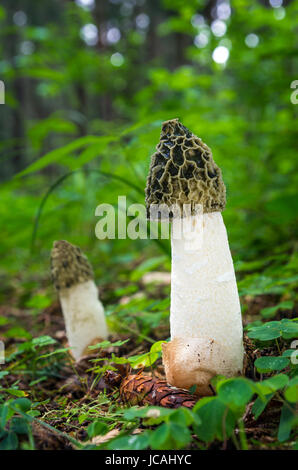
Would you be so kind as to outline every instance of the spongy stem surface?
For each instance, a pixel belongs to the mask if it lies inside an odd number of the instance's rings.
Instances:
[[[239,365],[243,359],[241,311],[233,263],[229,247],[226,229],[220,212],[214,212],[188,217],[189,230],[184,229],[181,239],[175,239],[173,234],[180,220],[173,220],[172,229],[172,267],[171,290],[171,310],[170,315],[171,339],[180,338],[209,338],[220,344],[224,345],[224,349],[229,351],[229,356],[235,357],[235,368],[239,370]],[[193,241],[189,241],[190,236],[189,229],[194,236]]]
[[[108,331],[104,314],[104,309],[98,297],[98,290],[93,280],[74,285],[68,288],[64,288],[59,291],[60,300],[65,321],[68,340],[73,355],[77,361],[84,353],[86,349],[94,340],[98,339],[98,341],[106,339],[108,335]]]

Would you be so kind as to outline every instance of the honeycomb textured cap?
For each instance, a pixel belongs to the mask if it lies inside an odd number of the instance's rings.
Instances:
[[[93,270],[87,258],[83,253],[80,248],[64,240],[54,242],[51,254],[51,272],[53,283],[57,290],[74,286],[74,285],[82,283],[94,278]]]
[[[145,193],[146,199],[147,214],[149,218],[151,204],[165,204],[170,207],[178,204],[181,214],[184,204],[190,204],[193,215],[195,211],[195,205],[201,205],[204,213],[224,210],[226,201],[226,191],[220,168],[216,164],[213,159],[211,149],[199,138],[191,132],[176,119],[172,119],[163,123],[160,137],[160,141],[156,147],[157,151],[152,155]]]

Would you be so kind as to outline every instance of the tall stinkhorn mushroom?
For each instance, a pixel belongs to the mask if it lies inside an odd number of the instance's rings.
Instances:
[[[83,355],[88,353],[88,347],[107,338],[108,332],[104,313],[104,309],[98,297],[98,290],[95,284],[93,272],[92,268],[86,257],[82,252],[79,247],[75,246],[64,240],[54,242],[53,248],[51,254],[51,270],[53,282],[58,292],[66,327],[66,332],[69,344],[73,355],[76,360],[80,359]]]
[[[225,208],[226,196],[220,168],[214,162],[210,148],[180,123],[177,118],[163,123],[160,140],[156,152],[152,156],[146,191],[147,212],[150,219],[152,205],[164,204],[170,208],[175,207],[180,210],[181,218],[174,215],[178,213],[171,210],[168,214],[172,217],[171,232],[172,262],[170,323],[171,341],[163,345],[163,361],[168,383],[177,387],[188,388],[196,385],[196,393],[200,395],[211,395],[210,379],[215,375],[235,376],[243,371],[243,336],[240,304],[232,258],[229,247],[227,235],[221,212]],[[175,231],[182,220],[183,231],[180,236],[175,235]],[[185,203],[190,209],[187,215],[183,210]]]

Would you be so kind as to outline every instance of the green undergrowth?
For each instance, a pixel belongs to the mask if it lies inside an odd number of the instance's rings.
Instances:
[[[0,449],[296,449],[297,419],[294,412],[297,400],[297,296],[298,274],[297,237],[297,72],[297,0],[285,2],[278,8],[257,0],[232,1],[230,15],[224,21],[225,34],[217,36],[212,27],[215,2],[206,0],[148,2],[125,2],[124,8],[107,1],[104,16],[97,9],[82,9],[77,2],[20,2],[16,12],[10,0],[2,0],[0,10],[0,77],[6,87],[6,104],[0,106],[0,158],[1,162],[0,209],[1,229],[0,260],[0,348],[5,345],[5,363],[0,365]],[[166,239],[126,238],[116,238],[99,240],[94,232],[99,218],[95,211],[98,204],[109,204],[114,208],[117,221],[124,215],[118,204],[118,196],[126,196],[127,204],[144,204],[146,182],[150,161],[159,140],[161,122],[177,118],[211,148],[215,162],[221,169],[227,192],[227,202],[223,217],[227,230],[238,283],[246,342],[250,359],[244,376],[230,379],[218,376],[213,380],[214,396],[200,399],[193,409],[168,409],[125,405],[120,402],[118,389],[111,391],[104,388],[102,378],[107,369],[125,366],[164,378],[161,360],[161,343],[169,339],[170,286],[168,276],[171,268],[170,241]],[[50,277],[50,252],[54,241],[62,239],[80,246],[92,264],[112,336],[111,340],[91,349],[92,361],[85,365],[74,364],[66,346],[65,327]],[[97,24],[100,41],[109,24],[118,25],[121,36],[118,42],[101,47],[86,45],[81,34],[83,25]],[[225,64],[215,63],[213,53],[220,45],[230,56]],[[148,14],[151,26],[140,31],[135,20],[141,12]],[[121,52],[124,63],[116,65],[111,59],[116,52]],[[12,21],[26,12],[27,22],[21,26]],[[133,217],[127,214],[122,220],[129,224]]]
[[[106,341],[90,347],[91,361],[84,373],[76,367],[62,343],[50,335],[40,335],[37,331],[43,323],[26,326],[27,315],[36,319],[39,313],[49,308],[46,294],[36,294],[26,301],[27,309],[23,322],[10,317],[0,316],[7,344],[6,361],[0,372],[0,424],[1,449],[33,449],[41,446],[35,431],[36,426],[40,426],[57,440],[59,448],[68,445],[76,449],[295,449],[295,431],[297,427],[295,408],[298,398],[297,355],[298,319],[294,317],[295,289],[293,271],[296,257],[279,255],[256,265],[242,262],[236,265],[239,277],[245,332],[256,355],[253,366],[244,377],[228,378],[217,376],[212,380],[215,396],[199,399],[194,408],[167,409],[154,406],[131,406],[120,403],[118,390],[110,391],[100,389],[99,385],[105,371],[127,363],[135,374],[140,368],[148,373],[159,374],[161,365],[161,345],[168,337],[169,285],[162,288],[157,284],[144,284],[140,279],[151,269],[162,269],[164,258],[137,266],[130,282],[120,282],[113,293],[114,302],[106,306],[108,322],[120,339]],[[266,294],[261,295],[256,286],[265,278],[270,280]],[[264,271],[254,271],[262,266],[266,266]],[[67,379],[72,381],[65,391]],[[255,312],[255,302],[259,311]],[[20,338],[14,343],[12,338]]]

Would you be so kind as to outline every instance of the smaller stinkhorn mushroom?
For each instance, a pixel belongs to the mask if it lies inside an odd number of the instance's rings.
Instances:
[[[146,203],[149,218],[156,218],[158,207],[165,207],[172,222],[172,235],[171,239],[172,255],[170,325],[171,341],[163,345],[163,361],[168,383],[176,387],[189,388],[196,385],[196,393],[202,395],[212,394],[209,381],[215,375],[235,376],[243,371],[243,337],[241,311],[234,269],[225,226],[221,214],[226,202],[225,188],[220,168],[215,164],[210,148],[176,119],[163,122],[160,140],[156,153],[152,155],[146,190]],[[179,237],[179,229],[182,225],[183,230]]]
[[[51,270],[53,283],[58,293],[65,322],[68,341],[72,353],[75,359],[79,360],[83,355],[88,354],[88,346],[100,342],[108,337],[108,331],[104,314],[104,308],[98,297],[98,290],[94,280],[93,270],[88,260],[79,247],[75,246],[64,240],[54,242],[53,248],[51,254]]]

